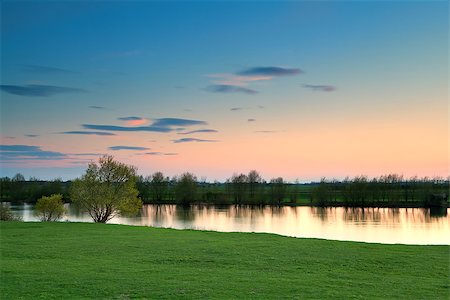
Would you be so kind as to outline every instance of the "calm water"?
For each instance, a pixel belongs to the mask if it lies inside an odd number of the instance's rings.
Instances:
[[[436,212],[420,208],[401,208],[397,209],[387,208],[346,208],[289,207],[209,206],[193,206],[189,208],[185,208],[175,205],[144,205],[139,216],[131,218],[116,217],[109,223],[187,229],[209,230],[227,232],[262,232],[273,233],[288,236],[385,243],[420,244],[450,244],[450,209],[446,209]],[[28,205],[12,207],[16,214],[22,217],[24,221],[33,221],[38,220],[34,215],[32,206]],[[67,205],[68,213],[62,220],[91,222],[90,217]]]

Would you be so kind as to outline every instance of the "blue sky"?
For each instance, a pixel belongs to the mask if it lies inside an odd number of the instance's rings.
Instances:
[[[28,176],[73,178],[80,175],[87,162],[104,153],[112,153],[119,159],[137,166],[143,175],[160,170],[170,175],[191,171],[208,178],[222,180],[237,172],[258,169],[264,177],[283,176],[289,179],[314,180],[322,176],[337,177],[362,174],[379,175],[385,172],[396,172],[411,175],[445,176],[448,172],[448,19],[448,1],[300,1],[296,2],[146,1],[87,2],[83,1],[1,1],[1,118],[2,145],[39,147],[43,150],[64,154],[64,159],[35,155],[20,157],[3,152],[1,157],[2,175],[10,176],[19,171]],[[161,126],[158,120],[170,120]]]

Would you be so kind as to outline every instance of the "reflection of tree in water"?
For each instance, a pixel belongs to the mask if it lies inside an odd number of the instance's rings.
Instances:
[[[447,208],[445,207],[433,207],[429,209],[430,213],[430,217],[435,218],[439,218],[448,216],[447,215]]]
[[[310,207],[311,215],[318,217],[322,222],[326,222],[328,219],[328,215],[332,208],[320,207]]]
[[[177,218],[177,219],[181,220],[185,222],[192,222],[194,221],[196,217],[195,214],[195,210],[197,209],[198,211],[198,208],[195,208],[192,206],[188,206],[176,205],[175,208],[175,214]]]
[[[383,218],[383,214],[385,214],[384,210],[380,211],[380,208],[344,208],[343,217],[344,221],[359,222],[370,222],[377,223],[381,222]],[[399,209],[389,209],[387,219],[389,219],[393,222],[399,222]]]
[[[231,205],[233,206],[229,206],[227,213],[226,213],[228,217],[243,218],[249,218],[251,219],[264,214],[263,210],[264,208],[260,206],[242,205]]]
[[[285,213],[285,207],[279,206],[268,206],[268,210],[269,210],[272,216],[272,217],[277,216],[278,216]]]
[[[79,206],[74,204],[71,204],[64,207],[68,210],[67,211],[66,215],[74,216],[78,218],[84,217],[86,216],[86,212],[79,207]]]
[[[422,211],[427,221],[432,221],[431,218],[436,219],[437,219],[448,216],[447,215],[447,208],[445,207],[433,207],[429,208],[423,208]]]
[[[168,218],[169,217],[173,215],[175,211],[175,205],[161,204],[145,204],[147,205],[143,205],[143,207],[141,211],[141,217],[148,220],[158,224],[164,223]]]

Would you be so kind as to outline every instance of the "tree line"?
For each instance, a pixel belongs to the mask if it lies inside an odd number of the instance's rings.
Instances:
[[[379,206],[400,207],[404,206],[419,207],[448,206],[449,178],[439,178],[417,177],[407,178],[396,174],[392,174],[371,178],[364,176],[358,176],[341,180],[323,178],[320,182],[304,184],[298,182],[290,183],[279,177],[266,181],[262,177],[257,171],[253,170],[246,174],[234,174],[224,182],[208,182],[203,178],[199,179],[196,175],[188,172],[172,177],[166,176],[160,171],[147,176],[135,176],[134,180],[138,193],[138,197],[146,204],[161,204],[174,203],[184,205],[199,203],[211,204],[262,205],[295,205],[340,206],[358,207]],[[41,181],[34,178],[26,180],[20,173],[11,178],[6,177],[0,178],[0,197],[2,201],[35,203],[40,197],[60,194],[65,202],[71,202],[70,188],[75,182],[57,179],[50,181]]]

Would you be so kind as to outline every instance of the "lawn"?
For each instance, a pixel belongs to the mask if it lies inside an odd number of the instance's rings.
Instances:
[[[224,233],[84,223],[43,223],[1,222],[1,299],[28,299],[51,298],[57,299],[100,298],[118,299],[141,298],[278,298],[385,299],[389,298],[418,299],[449,299],[449,246],[417,246],[372,244],[309,239],[288,238],[270,234]]]

